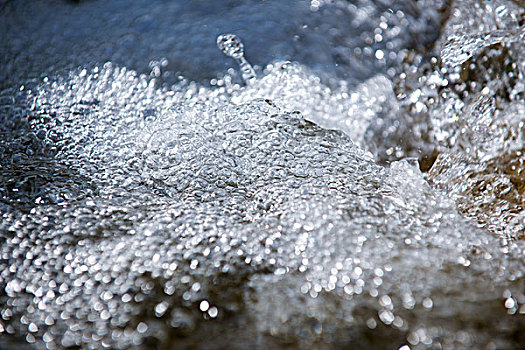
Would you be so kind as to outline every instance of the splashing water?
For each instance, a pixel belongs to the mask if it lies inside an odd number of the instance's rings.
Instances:
[[[112,53],[113,46],[90,40],[78,50],[65,50],[62,57],[48,54],[79,35],[92,21],[103,27],[111,22],[92,16],[104,4],[86,1],[77,6],[36,0],[19,7],[17,2],[8,2],[0,26],[11,39],[6,44],[7,78],[0,96],[0,348],[96,349],[269,348],[519,349],[525,342],[525,263],[524,106],[521,43],[517,38],[525,12],[511,1],[457,1],[444,12],[441,1],[297,1],[276,2],[215,0],[205,10],[194,2],[106,1],[111,6],[122,5],[118,23],[130,23],[128,29],[114,28],[118,38],[114,47],[133,48],[115,62],[88,61],[102,51]],[[244,44],[233,33],[220,36],[216,43],[227,56],[248,67],[246,85],[228,84],[234,73],[220,73],[210,68],[229,63],[213,46],[214,29],[195,36],[195,28],[228,28],[229,22],[250,24],[258,31],[242,33],[255,60],[273,56],[297,61],[266,61],[258,79],[244,56]],[[211,85],[179,79],[171,59],[156,59],[151,72],[132,69],[153,50],[158,57],[164,48],[182,55],[183,69],[215,72]],[[67,15],[27,18],[24,26],[16,25],[34,7],[50,15],[49,5],[63,10]],[[165,29],[168,40],[155,40],[159,27]],[[53,60],[73,62],[64,72]],[[173,38],[173,14],[182,13]],[[475,47],[467,58],[461,49]],[[422,173],[422,162],[434,155]]]
[[[487,33],[469,35],[465,36],[456,35],[449,37],[443,48],[441,55],[443,63],[450,65],[458,65],[465,62],[482,49],[498,43],[503,43],[508,44],[517,43],[522,46],[525,41],[525,26],[519,28],[515,28],[512,30],[499,30]]]
[[[256,74],[253,68],[249,62],[245,59],[244,54],[244,46],[240,39],[236,35],[232,34],[222,34],[217,37],[217,45],[222,52],[226,55],[235,59],[239,66],[243,80],[248,84],[251,84],[256,78]]]

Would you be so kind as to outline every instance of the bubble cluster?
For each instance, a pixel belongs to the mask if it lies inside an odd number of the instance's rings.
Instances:
[[[415,316],[419,325],[433,322],[419,315],[461,301],[440,293],[443,283],[467,298],[481,298],[486,280],[475,276],[490,270],[496,283],[521,277],[518,261],[500,255],[497,240],[478,231],[458,217],[451,202],[433,193],[415,165],[405,161],[393,164],[389,169],[376,165],[371,154],[364,153],[341,132],[327,131],[305,120],[300,113],[284,112],[270,99],[234,104],[215,96],[215,90],[159,90],[131,71],[108,64],[92,71],[79,70],[60,80],[44,83],[28,96],[34,116],[30,123],[35,133],[52,131],[56,162],[69,165],[72,183],[78,175],[89,179],[96,191],[80,190],[74,200],[34,207],[28,214],[5,213],[1,224],[5,242],[1,249],[6,296],[2,311],[6,329],[40,337],[49,348],[78,346],[123,348],[152,341],[163,345],[175,334],[183,334],[198,345],[201,330],[221,327],[242,317],[246,325],[234,332],[245,345],[254,345],[251,334],[266,334],[305,345],[331,339],[337,343],[337,332],[382,323],[402,338]],[[443,336],[438,333],[419,338],[437,342]],[[448,325],[438,324],[444,335],[453,323],[447,319]],[[452,284],[448,270],[462,276]],[[254,344],[268,344],[264,337]],[[340,315],[332,310],[342,307]]]
[[[523,135],[525,59],[523,42],[523,8],[510,1],[500,1],[483,4],[471,0],[453,5],[450,17],[441,40],[441,48],[429,62],[421,62],[419,70],[412,78],[408,75],[396,89],[403,90],[401,105],[416,119],[422,120],[419,129],[426,130],[426,138],[433,142],[419,140],[426,169],[430,168],[429,178],[435,186],[442,189],[457,201],[460,212],[496,234],[507,239],[520,239],[524,237],[522,182],[519,169],[522,162]]]

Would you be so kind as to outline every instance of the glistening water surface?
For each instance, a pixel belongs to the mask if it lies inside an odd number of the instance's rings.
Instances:
[[[0,349],[270,349],[518,349],[525,346],[525,216],[524,207],[525,39],[525,8],[522,0],[320,1],[21,1],[0,1],[0,134]]]

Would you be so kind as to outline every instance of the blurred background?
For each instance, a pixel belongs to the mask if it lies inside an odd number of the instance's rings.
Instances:
[[[205,82],[234,65],[231,59],[223,55],[216,47],[216,37],[222,33],[235,33],[244,41],[247,59],[253,64],[262,67],[275,60],[295,60],[314,69],[320,74],[335,75],[353,84],[397,66],[403,58],[402,49],[426,50],[438,38],[442,19],[446,12],[445,1],[387,1],[381,0],[325,1],[330,6],[321,6],[320,1],[292,0],[179,0],[175,1],[161,0],[80,0],[76,1],[56,0],[3,0],[0,5],[1,58],[0,87],[6,87],[26,78],[38,78],[81,66],[88,68],[108,61],[149,75],[154,66],[162,67],[161,80],[170,83],[177,82],[182,74],[186,79]],[[381,61],[374,55],[377,50],[382,50]]]

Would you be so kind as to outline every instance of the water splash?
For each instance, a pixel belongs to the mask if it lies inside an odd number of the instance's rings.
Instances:
[[[239,37],[234,34],[222,34],[217,37],[217,45],[222,52],[226,55],[235,59],[235,60],[239,65],[243,80],[248,84],[251,84],[256,78],[256,74],[253,68],[249,62],[245,59],[244,54],[244,46],[242,42]]]
[[[525,37],[525,27],[522,27],[518,30],[500,30],[487,33],[478,33],[470,35],[454,35],[449,37],[442,50],[441,55],[443,63],[448,65],[455,66],[465,62],[482,49],[498,43],[509,44],[522,42]]]
[[[107,63],[101,68],[76,70],[63,77],[50,76],[41,84],[26,82],[15,91],[0,91],[1,130],[19,128],[12,141],[0,137],[1,167],[0,206],[7,201],[0,225],[0,348],[21,348],[2,343],[13,333],[32,343],[41,338],[49,350],[61,348],[200,347],[231,347],[232,338],[240,347],[283,348],[382,348],[385,341],[408,348],[519,348],[525,315],[523,240],[503,246],[488,231],[466,223],[456,211],[456,203],[434,192],[437,186],[451,184],[450,195],[466,198],[457,205],[470,217],[490,216],[489,226],[512,227],[512,233],[525,228],[520,180],[523,161],[522,142],[523,95],[514,94],[518,43],[476,51],[464,75],[437,65],[415,71],[425,60],[416,55],[403,56],[398,43],[414,21],[400,12],[379,14],[363,0],[355,8],[354,31],[329,31],[340,37],[341,66],[358,68],[371,61],[407,60],[403,76],[414,75],[415,84],[405,78],[402,87],[382,75],[368,79],[369,67],[355,85],[324,84],[321,78],[299,63],[272,63],[250,87],[236,85],[232,94],[226,83],[210,89],[193,82],[158,88],[155,74],[149,78],[124,66]],[[433,188],[412,161],[394,162],[382,168],[356,145],[369,148],[368,140],[385,145],[401,144],[392,137],[402,127],[434,147],[430,126],[451,120],[437,131],[450,131],[451,157],[438,159],[429,174]],[[304,45],[298,37],[299,52],[328,57],[332,51]],[[228,53],[244,56],[240,40]],[[335,127],[337,132],[322,129],[306,119]],[[351,39],[365,27],[373,29],[366,35]],[[136,60],[144,59],[143,50],[132,52]],[[203,48],[194,42],[184,54]],[[493,32],[484,28],[459,35]],[[397,149],[385,149],[379,153],[397,155]],[[29,210],[13,210],[30,201]],[[7,59],[19,65],[20,58]],[[497,155],[487,162],[486,154]],[[263,40],[276,41],[269,34]]]

